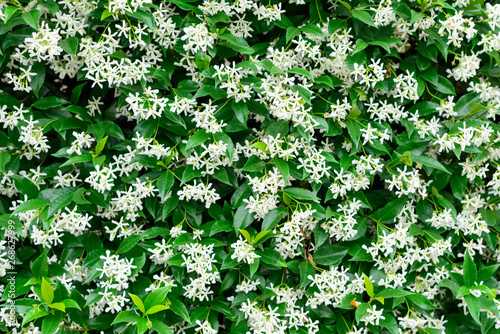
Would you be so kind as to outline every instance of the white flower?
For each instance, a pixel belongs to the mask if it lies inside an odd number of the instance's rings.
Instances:
[[[253,246],[250,245],[247,240],[242,238],[240,234],[238,239],[235,243],[231,244],[231,249],[235,252],[231,256],[231,260],[236,258],[238,262],[242,261],[248,264],[253,264],[255,259],[260,258],[260,256],[255,253]]]

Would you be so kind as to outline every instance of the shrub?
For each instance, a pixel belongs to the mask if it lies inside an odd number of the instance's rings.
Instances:
[[[500,4],[485,3],[481,0],[431,1],[226,0],[30,1],[0,2],[0,68],[2,84],[0,95],[0,158],[1,292],[0,331],[8,333],[340,333],[498,333],[500,326],[498,287],[500,215],[500,126],[496,123],[500,102]]]

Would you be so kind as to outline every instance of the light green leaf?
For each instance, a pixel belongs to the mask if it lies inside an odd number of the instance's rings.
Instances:
[[[66,307],[64,303],[60,302],[56,303],[54,303],[47,305],[51,308],[59,310],[63,312],[67,311],[66,310]]]
[[[54,291],[51,285],[44,279],[46,278],[42,278],[41,288],[41,292],[43,300],[49,304],[51,304],[53,300],[54,296]]]
[[[143,303],[140,297],[134,294],[129,293],[129,295],[133,301],[134,303],[142,313],[145,313],[145,308]]]
[[[149,315],[152,314],[153,314],[166,310],[170,308],[164,305],[154,305],[156,306],[152,306],[151,308],[147,310],[145,314]]]
[[[369,297],[373,297],[374,295],[374,288],[372,283],[369,277],[363,273],[364,281],[365,288],[367,293]]]
[[[97,145],[96,144],[95,154],[99,155],[101,153],[105,146],[106,142],[108,138],[108,136],[105,136],[105,137],[101,139]]]

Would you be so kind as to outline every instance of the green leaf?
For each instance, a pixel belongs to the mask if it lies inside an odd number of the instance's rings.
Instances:
[[[39,21],[41,14],[40,10],[36,9],[33,9],[28,12],[22,14],[21,16],[24,21],[30,26],[37,31],[39,31]]]
[[[270,136],[275,137],[280,136],[280,138],[285,136],[289,131],[289,126],[287,121],[281,120],[282,121],[277,121],[272,123],[267,127],[267,131]]]
[[[5,167],[7,163],[11,160],[11,156],[10,153],[4,151],[0,153],[0,172],[5,173],[6,173]]]
[[[208,315],[210,311],[208,307],[206,306],[200,306],[193,311],[191,315],[191,323],[195,323],[198,321],[203,321],[203,320],[208,318]]]
[[[67,104],[71,103],[65,100],[65,99],[53,96],[48,96],[50,97],[46,97],[39,99],[32,104],[31,107],[36,109],[45,110],[58,107]]]
[[[123,240],[117,250],[117,254],[122,254],[127,252],[136,246],[138,242],[142,239],[142,235],[131,235]]]
[[[282,191],[284,192],[289,196],[295,199],[302,200],[319,200],[319,199],[312,191],[301,188],[293,187],[288,187],[290,188],[286,188]]]
[[[32,199],[26,201],[22,203],[14,210],[12,214],[16,214],[27,211],[40,209],[45,207],[49,205],[50,204],[46,202],[41,200],[36,199]]]
[[[338,264],[345,256],[347,254],[348,248],[335,245],[324,245],[315,250],[313,254],[313,261],[318,264],[327,266],[334,265]]]
[[[476,282],[477,276],[477,269],[475,264],[471,256],[470,255],[469,251],[466,251],[465,256],[463,269],[464,279],[465,286],[469,288]]]
[[[76,56],[77,51],[79,43],[78,38],[75,36],[71,36],[66,39],[60,40],[58,43],[61,48],[69,54],[73,56]]]
[[[406,205],[407,201],[407,197],[401,197],[396,199],[395,199],[386,204],[383,208],[379,209],[372,214],[372,216],[380,222],[391,220],[392,220],[401,212],[402,208]]]
[[[314,83],[315,81],[315,86],[314,84],[313,88],[322,88],[325,86],[332,89],[339,86],[346,85],[340,79],[334,76],[321,76],[316,78],[315,77]]]
[[[456,296],[459,290],[459,285],[453,281],[449,279],[445,279],[445,280],[440,281],[437,286],[440,287],[444,287],[450,289],[454,296]]]
[[[349,134],[354,143],[355,147],[359,147],[361,134],[361,125],[356,121],[352,119],[348,119],[345,123],[347,127],[348,131]]]
[[[266,236],[269,232],[272,232],[269,230],[265,230],[260,232],[253,238],[253,244],[256,245],[258,244],[260,240]],[[268,239],[267,237],[266,239]]]
[[[32,64],[31,72],[36,74],[31,77],[30,86],[32,88],[33,92],[38,99],[39,96],[39,92],[44,82],[45,78],[45,66],[43,62],[34,62],[33,66]]]
[[[153,314],[166,310],[170,308],[164,305],[154,305],[156,306],[152,306],[151,308],[147,310],[145,314],[149,315],[152,314]]]
[[[308,70],[301,68],[293,68],[287,71],[289,73],[298,74],[306,77],[311,80],[314,80],[311,74]]]
[[[168,0],[166,1],[174,4],[181,9],[186,11],[189,12],[193,11],[195,14],[199,15],[203,15],[203,12],[196,6],[191,5],[186,2],[190,2],[189,1],[183,0]]]
[[[259,249],[254,252],[260,256],[260,261],[270,265],[273,267],[287,267],[287,266],[286,262],[282,259],[280,253],[277,251],[273,249],[266,249],[265,253]]]
[[[154,290],[147,296],[144,302],[145,309],[149,310],[151,307],[162,304],[171,288],[172,287],[162,287]]]
[[[500,266],[500,264],[496,264],[492,265],[486,266],[478,270],[477,274],[477,278],[476,281],[485,281],[489,279],[490,277],[495,276]]]
[[[468,287],[464,286],[462,286],[458,291],[455,297],[456,298],[460,298],[469,294],[470,294],[470,289]]]
[[[42,333],[45,334],[52,334],[56,333],[59,328],[62,318],[62,314],[50,314],[43,319],[42,324]]]
[[[417,306],[425,310],[432,310],[437,308],[425,297],[421,294],[417,293],[418,294],[409,295],[405,297]]]
[[[54,199],[51,202],[47,212],[47,217],[50,218],[53,214],[57,212],[71,203],[75,189],[72,187],[70,188],[66,188],[58,189],[58,196]]]
[[[382,47],[382,48],[388,52],[390,52],[390,48],[389,43],[386,42],[382,40],[375,40],[367,43],[369,45],[374,45]]]
[[[414,294],[414,292],[404,290],[400,289],[386,289],[376,294],[377,297],[390,298],[396,298],[403,297]]]
[[[474,92],[463,95],[460,98],[456,103],[455,108],[454,108],[457,113],[457,117],[460,117],[468,115],[472,110],[472,108],[473,104],[481,102],[480,96],[477,93]]]
[[[480,324],[481,322],[479,317],[481,309],[481,304],[478,299],[478,298],[471,294],[469,294],[464,297],[467,307],[472,317],[476,322]]]
[[[130,12],[126,11],[126,16],[131,17],[143,22],[144,23],[153,31],[155,30],[155,20],[152,14],[141,10],[137,10],[133,12]]]
[[[249,46],[248,42],[244,39],[240,37],[237,37],[228,32],[227,32],[222,35],[219,36],[220,41],[222,41],[221,45],[223,45],[243,54],[251,54],[255,53],[255,49]]]
[[[288,27],[286,30],[286,41],[287,43],[295,37],[300,35],[300,31],[298,28],[292,27]]]
[[[343,5],[348,11],[351,11],[351,7],[352,8],[348,3],[341,0],[336,0]]]
[[[222,232],[229,232],[233,230],[233,224],[231,221],[227,220],[218,220],[212,225],[209,236],[211,237],[212,236],[215,234]]]
[[[440,105],[437,103],[429,101],[421,101],[414,105],[408,109],[408,112],[412,114],[416,112],[417,111],[420,116],[425,116],[437,112],[437,109]]]
[[[105,146],[106,142],[108,138],[108,136],[106,136],[100,140],[96,146],[95,153],[95,154],[99,155],[101,153]]]
[[[41,292],[43,300],[49,304],[51,304],[54,298],[54,291],[52,287],[45,279],[46,278],[42,278],[41,288]]]
[[[73,193],[72,200],[74,202],[77,204],[83,205],[86,204],[92,204],[85,198],[85,194],[87,190],[84,188],[78,188],[78,190]]]
[[[238,121],[242,124],[246,126],[248,120],[248,116],[249,114],[247,105],[244,103],[240,102],[236,103],[234,99],[231,103],[231,107],[232,107],[235,113],[235,115]]]
[[[73,308],[77,309],[81,311],[81,309],[77,302],[74,300],[70,299],[66,299],[61,302],[65,305],[65,308]]]
[[[269,211],[269,212],[263,220],[261,228],[264,230],[272,230],[286,214],[286,209],[284,208],[276,208]]]
[[[245,205],[241,205],[237,210],[235,214],[233,219],[234,229],[237,235],[240,229],[244,229],[250,225],[253,221],[253,217],[251,213],[246,209]]]
[[[299,264],[300,278],[300,287],[304,287],[308,285],[311,280],[307,277],[309,276],[313,276],[314,278],[315,273],[315,269],[309,261],[302,261],[300,265]]]
[[[22,325],[20,326],[24,326],[27,323],[31,321],[47,315],[51,313],[40,308],[37,309],[33,308],[33,309],[29,311],[25,314],[23,318]]]
[[[210,138],[210,134],[205,131],[207,130],[204,129],[200,129],[191,136],[187,141],[185,149],[188,150],[192,148],[196,147],[200,145]]]
[[[277,157],[275,157],[274,156],[273,161],[279,172],[280,172],[284,179],[285,184],[288,184],[288,181],[290,174],[288,163],[283,160]]]
[[[267,149],[267,144],[266,144],[262,142],[257,142],[251,145],[251,146],[259,149],[263,152],[265,153]]]
[[[439,92],[448,95],[456,95],[455,89],[452,83],[446,78],[442,76],[438,76],[438,85],[434,87]]]
[[[14,182],[17,189],[22,194],[27,196],[31,199],[37,197],[39,192],[37,187],[32,181],[27,178],[23,176],[15,174],[10,177],[14,179]]]
[[[307,104],[311,105],[312,104],[311,100],[312,94],[310,90],[300,85],[294,85],[289,88],[294,92],[299,92],[299,94]]]
[[[125,138],[121,129],[115,122],[111,121],[103,121],[96,123],[89,127],[88,130],[89,132],[93,133],[97,141],[101,140],[104,136],[106,134],[119,139],[124,140]]]
[[[64,303],[58,302],[59,303],[54,303],[47,305],[51,308],[59,310],[63,312],[66,312],[66,308]]]
[[[367,303],[363,303],[357,307],[355,313],[355,318],[357,323],[359,324],[359,323],[364,316],[368,314],[367,310],[369,306],[369,304]]]
[[[220,269],[221,271],[223,270],[230,269],[236,267],[239,263],[236,259],[232,259],[231,256],[233,253],[231,252],[225,256]]]
[[[36,278],[40,278],[45,277],[47,276],[49,267],[48,266],[46,250],[45,248],[42,253],[33,263],[31,270],[33,274]]]
[[[352,17],[366,24],[371,26],[376,27],[374,23],[370,14],[367,11],[355,9],[351,11],[351,13]]]
[[[359,38],[356,42],[356,44],[353,51],[349,54],[353,55],[359,52],[364,50],[368,45],[364,40],[360,39]]]
[[[111,12],[107,9],[106,9],[102,12],[100,20],[103,21],[108,17],[114,14],[114,13]]]
[[[446,173],[451,175],[452,173],[442,164],[435,159],[431,157],[425,155],[422,155],[418,156],[411,156],[411,160],[416,163],[421,164],[428,167],[440,170]]]
[[[383,316],[385,319],[380,318],[380,325],[385,328],[389,330],[392,334],[397,334],[399,333],[398,328],[398,323],[392,314],[384,311]],[[425,333],[427,334],[431,334],[432,333]],[[427,332],[427,328],[426,331]]]
[[[168,171],[164,172],[158,179],[156,184],[159,191],[160,198],[162,203],[165,202],[168,193],[174,184],[174,176],[172,172],[168,170]]]
[[[321,37],[325,37],[326,36],[323,32],[317,25],[313,24],[308,24],[300,28],[301,31],[305,33],[311,34],[315,36]]]
[[[134,294],[129,293],[129,295],[133,301],[134,303],[142,313],[145,313],[145,308],[143,303],[140,297]]]
[[[226,98],[227,94],[226,91],[223,90],[212,85],[205,85],[198,89],[198,90],[195,95],[194,98],[204,97],[209,95],[210,96],[215,100]]]
[[[338,30],[347,28],[347,22],[343,20],[339,19],[333,19],[329,21],[328,28],[328,33],[331,35],[336,31]]]
[[[172,333],[169,327],[165,324],[159,320],[155,319],[150,319],[150,320],[152,323],[152,327],[157,333],[164,334],[172,334]]]
[[[200,51],[196,53],[195,58],[195,62],[199,70],[202,71],[208,68],[209,68],[212,58],[208,55],[201,51]]]
[[[176,298],[172,298],[171,300],[170,298],[170,306],[172,311],[176,314],[180,316],[187,322],[190,324],[190,318],[189,313],[186,307],[183,302]]]
[[[64,167],[68,165],[72,165],[74,164],[92,161],[92,155],[90,154],[83,154],[71,158],[61,165],[60,167]]]
[[[111,324],[112,325],[118,323],[124,323],[122,322],[129,323],[134,322],[141,318],[139,315],[132,311],[121,311],[116,317]]]
[[[5,8],[4,15],[4,22],[6,25],[7,21],[20,9],[17,6],[9,6]]]
[[[368,296],[372,298],[374,295],[374,289],[373,284],[368,276],[363,273],[364,281],[365,288],[368,295]]]
[[[434,62],[437,62],[437,50],[435,46],[436,45],[426,45],[424,41],[419,41],[417,47],[418,53]]]
[[[249,243],[250,243],[251,239],[251,237],[248,231],[242,229],[238,229],[238,230]]]
[[[241,170],[243,171],[250,172],[258,172],[265,168],[265,163],[258,157],[254,155],[252,155],[247,161]]]

